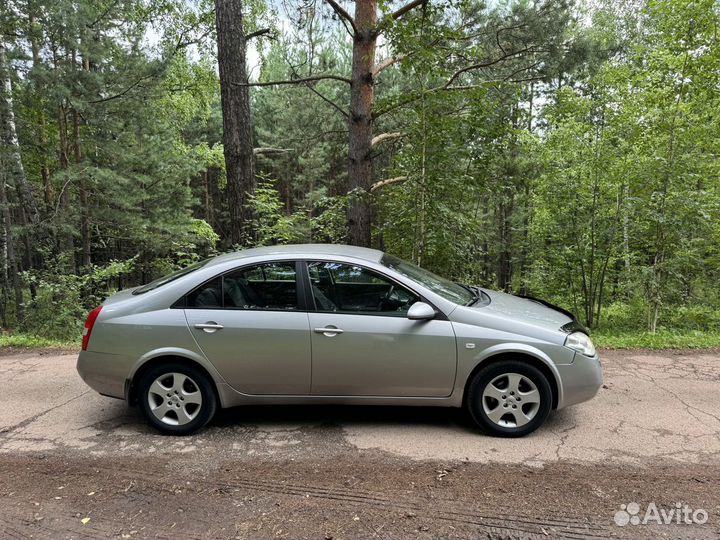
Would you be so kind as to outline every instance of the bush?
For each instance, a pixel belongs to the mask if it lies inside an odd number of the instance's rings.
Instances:
[[[677,332],[707,332],[716,333],[720,332],[720,311],[710,306],[704,305],[663,306],[658,327],[658,331]],[[598,331],[606,335],[625,334],[632,332],[641,333],[647,330],[648,313],[649,307],[644,301],[638,299],[630,303],[614,303],[604,309]]]
[[[58,267],[52,267],[39,271],[30,271],[23,274],[24,281],[35,293],[33,298],[26,304],[26,316],[17,330],[23,334],[29,334],[60,341],[71,341],[81,334],[85,318],[89,311],[101,303],[106,297],[115,292],[119,277],[128,275],[133,269],[135,258],[124,261],[115,261],[103,266],[92,266],[82,275],[66,274],[59,269],[63,267],[62,261],[56,263]]]
[[[630,303],[620,302],[613,303],[606,307],[602,310],[600,324],[598,329],[604,332],[615,332],[642,331],[647,330],[647,306],[642,300],[636,299]]]

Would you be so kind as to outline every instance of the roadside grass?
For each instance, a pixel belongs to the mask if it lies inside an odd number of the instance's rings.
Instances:
[[[600,329],[591,332],[592,339],[596,346],[607,349],[650,349],[654,350],[667,349],[707,349],[720,348],[720,332],[712,331],[682,331],[660,330],[654,334],[639,331],[631,332],[607,332]]]
[[[80,346],[79,340],[70,340],[66,341],[54,339],[50,339],[35,335],[29,334],[22,334],[15,333],[11,334],[0,334],[0,348],[17,348],[40,349],[64,349],[77,350]]]

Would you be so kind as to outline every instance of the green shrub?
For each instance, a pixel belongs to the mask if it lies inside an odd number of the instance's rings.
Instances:
[[[706,305],[669,305],[663,307],[661,312],[658,330],[685,332],[697,331],[704,332],[720,332],[720,310]],[[647,331],[648,313],[649,307],[643,300],[637,299],[630,303],[616,302],[603,309],[601,322],[597,330],[602,333],[613,334],[633,332],[640,333]]]
[[[630,303],[616,302],[611,304],[602,310],[600,324],[597,329],[608,332],[613,332],[644,331],[647,327],[647,306],[641,300],[637,299]]]
[[[103,266],[91,266],[81,275],[63,273],[60,269],[63,265],[62,261],[56,262],[57,268],[53,266],[42,270],[25,272],[23,278],[28,287],[35,290],[35,297],[26,302],[26,313],[24,321],[16,330],[21,334],[32,335],[59,341],[71,341],[80,335],[87,313],[115,291],[119,277],[128,275],[132,270],[135,262],[134,258],[124,261],[115,261]]]
[[[660,330],[653,334],[646,332],[633,332],[610,334],[601,331],[593,332],[593,342],[599,347],[613,349],[635,349],[639,348],[646,349],[704,349],[720,347],[720,332],[686,331],[676,331]]]

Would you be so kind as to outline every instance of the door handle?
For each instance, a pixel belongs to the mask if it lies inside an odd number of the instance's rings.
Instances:
[[[216,331],[224,328],[223,325],[211,321],[204,323],[198,323],[193,326],[197,329],[201,329],[207,333],[213,333]]]
[[[343,333],[344,331],[341,329],[333,327],[324,327],[320,328],[314,328],[314,332],[319,333],[321,333],[329,337],[333,337],[334,335]]]

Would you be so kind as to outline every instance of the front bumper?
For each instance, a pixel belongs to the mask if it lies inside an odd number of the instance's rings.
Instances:
[[[556,365],[560,376],[562,387],[562,402],[558,404],[558,409],[586,401],[592,399],[597,393],[603,382],[603,374],[599,356],[596,352],[595,357],[588,357],[580,353],[576,352],[572,363],[563,365]]]
[[[124,387],[128,372],[127,359],[119,355],[87,351],[80,351],[77,363],[77,371],[86,384],[99,393],[106,396],[124,399]]]

